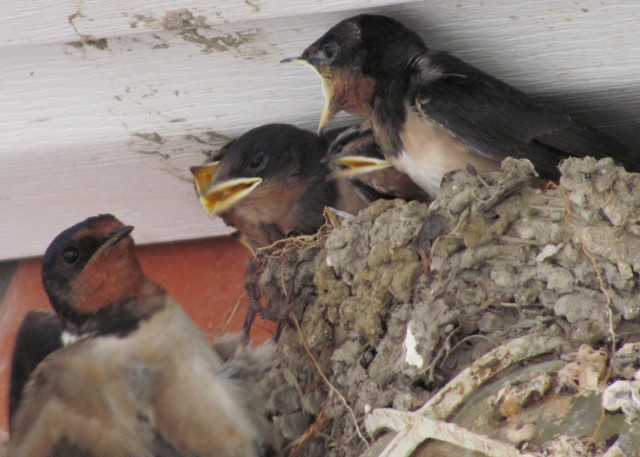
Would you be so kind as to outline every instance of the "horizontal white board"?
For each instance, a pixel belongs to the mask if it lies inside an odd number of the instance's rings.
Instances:
[[[250,128],[268,122],[289,122],[315,130],[323,102],[318,78],[308,69],[278,63],[282,58],[297,55],[336,21],[366,11],[392,15],[418,31],[432,48],[445,49],[520,88],[616,136],[637,150],[640,139],[640,7],[636,1],[563,2],[543,0],[523,2],[490,0],[480,2],[439,0],[407,2],[349,0],[345,1],[293,2],[287,0],[191,1],[28,0],[0,3],[0,206],[0,259],[40,255],[56,232],[88,216],[109,211],[135,227],[138,242],[147,243],[205,237],[229,232],[219,220],[205,216],[195,196],[187,167],[203,162],[205,152]]]

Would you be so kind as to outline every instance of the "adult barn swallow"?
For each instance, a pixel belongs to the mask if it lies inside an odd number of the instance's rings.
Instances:
[[[176,302],[157,284],[148,279],[141,270],[130,233],[134,227],[124,225],[111,214],[89,218],[65,230],[54,239],[46,251],[43,264],[43,282],[53,307],[63,323],[64,332],[75,341],[51,354],[37,366],[24,390],[23,398],[13,419],[8,455],[12,457],[77,456],[89,457],[116,456],[190,457],[195,456],[266,456],[266,424],[256,404],[250,403],[250,394],[224,372],[222,359],[212,348],[207,339]]]
[[[322,79],[325,104],[319,128],[323,129],[335,114],[343,110],[370,120],[377,140],[386,158],[398,169],[405,172],[433,198],[437,195],[442,177],[449,171],[464,168],[468,163],[479,171],[498,168],[501,161],[508,156],[529,159],[543,179],[559,179],[558,162],[570,156],[613,157],[631,171],[639,170],[636,159],[627,148],[606,135],[546,105],[534,100],[519,90],[489,75],[446,52],[430,50],[418,35],[395,20],[384,16],[364,14],[340,21],[306,49],[300,57],[285,60],[307,64],[313,67]]]
[[[254,248],[268,245],[291,234],[314,234],[324,222],[323,211],[326,205],[351,214],[357,213],[366,204],[348,182],[326,180],[330,170],[322,161],[332,137],[320,136],[288,124],[268,124],[253,129],[227,144],[214,154],[213,162],[191,168],[201,202],[207,212],[218,215],[229,225],[234,227],[249,239]]]
[[[383,198],[387,199],[400,198],[407,200],[429,201],[428,195],[405,174],[394,167],[386,160],[376,140],[370,123],[366,122],[360,125],[349,128],[340,133],[330,146],[325,160],[330,163],[335,170],[331,175],[340,178],[348,178],[352,183],[363,195],[368,202]]]
[[[19,328],[12,356],[11,372],[9,383],[9,423],[16,411],[21,399],[23,389],[31,374],[39,363],[52,352],[62,347],[62,323],[55,313],[45,310],[33,310],[26,315]]]

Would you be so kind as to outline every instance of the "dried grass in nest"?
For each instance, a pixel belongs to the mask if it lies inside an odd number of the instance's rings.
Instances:
[[[270,245],[258,249],[249,263],[245,275],[245,288],[250,301],[244,327],[246,333],[250,329],[256,316],[259,315],[265,319],[278,322],[278,327],[274,336],[277,341],[279,337],[283,322],[287,318],[292,306],[291,301],[298,271],[299,263],[295,263],[294,270],[287,284],[286,273],[286,267],[291,264],[292,258],[312,249],[321,249],[330,233],[336,228],[340,228],[343,219],[350,216],[339,213],[329,208],[325,208],[324,214],[325,222],[315,234],[290,237],[277,241]],[[274,303],[270,302],[266,299],[264,291],[260,285],[260,279],[271,262],[279,262],[280,279],[280,292],[284,298],[284,302]]]

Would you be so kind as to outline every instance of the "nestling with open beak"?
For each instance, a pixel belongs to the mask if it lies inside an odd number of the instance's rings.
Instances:
[[[253,129],[226,145],[212,157],[213,161],[204,165],[191,167],[191,171],[194,176],[200,201],[207,212],[219,215],[227,225],[233,226],[248,239],[252,248],[266,246],[290,235],[313,234],[324,224],[323,211],[326,206],[355,215],[366,203],[349,183],[341,180],[326,180],[330,170],[322,161],[333,135],[319,137],[311,132],[286,124],[268,124]]]
[[[405,174],[394,167],[385,159],[368,122],[364,122],[360,125],[349,128],[340,133],[331,144],[325,159],[333,169],[332,177],[349,179],[367,201],[373,201],[379,199],[392,199],[397,198],[430,202],[428,195]]]
[[[433,198],[437,195],[442,177],[450,170],[464,169],[468,163],[480,172],[498,168],[505,157],[527,158],[531,161],[542,178],[555,180],[559,178],[558,162],[570,156],[612,157],[631,171],[640,170],[640,162],[627,148],[608,136],[552,108],[532,99],[522,92],[445,52],[430,50],[419,36],[395,20],[384,16],[364,14],[349,18],[338,23],[307,48],[300,57],[283,60],[304,63],[312,67],[322,79],[325,104],[319,127],[321,132],[336,113],[343,110],[369,120],[386,159],[409,176]]]
[[[8,455],[12,457],[79,456],[86,457],[147,456],[160,457],[225,456],[229,457],[266,456],[271,450],[268,423],[261,413],[260,402],[253,402],[249,391],[225,372],[223,360],[194,323],[161,287],[147,278],[141,270],[130,233],[134,227],[124,225],[110,214],[89,218],[65,230],[54,239],[46,251],[43,264],[43,281],[52,305],[62,322],[67,338],[77,340],[52,353],[36,367],[27,384],[12,423]]]

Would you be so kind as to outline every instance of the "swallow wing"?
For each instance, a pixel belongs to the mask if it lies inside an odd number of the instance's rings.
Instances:
[[[9,383],[9,416],[10,422],[17,409],[21,398],[23,389],[29,377],[39,363],[51,353],[61,348],[62,325],[60,320],[56,314],[50,311],[42,310],[35,310],[28,313],[23,320],[18,332],[12,358],[11,371]]]
[[[414,59],[411,63],[408,92],[413,109],[448,129],[456,138],[490,159],[499,161],[508,156],[529,159],[543,177],[558,178],[559,173],[557,166],[562,159],[573,156],[611,157],[633,168],[632,155],[629,149],[608,136],[536,101],[520,91],[445,52],[430,51]]]
[[[113,371],[92,349],[94,342],[85,340],[56,351],[39,364],[25,387],[23,398],[13,419],[8,456],[18,457],[186,457],[171,448],[153,428],[148,412],[144,405],[145,395],[150,395],[152,391],[144,392],[135,381],[142,377],[153,378],[153,373],[135,366],[126,372],[124,376],[113,376]]]
[[[171,321],[171,327],[167,328],[162,341],[172,349],[162,354],[163,373],[162,382],[158,383],[153,395],[148,398],[157,432],[175,447],[183,450],[189,455],[227,457],[260,457],[264,449],[264,438],[259,417],[260,403],[252,401],[252,394],[224,373],[222,360],[212,348],[210,343],[179,306],[171,306],[163,318]],[[158,338],[154,328],[148,328],[148,338]]]

